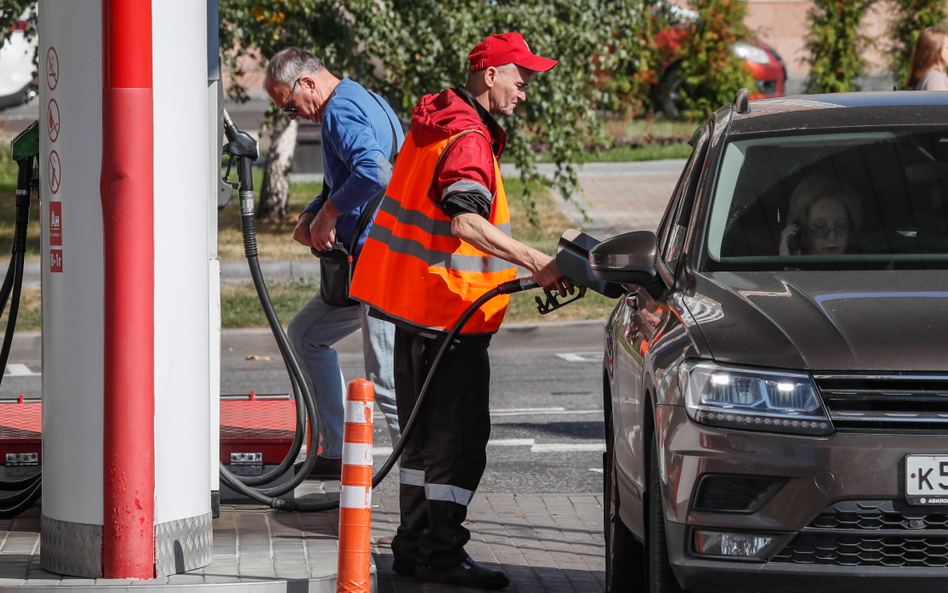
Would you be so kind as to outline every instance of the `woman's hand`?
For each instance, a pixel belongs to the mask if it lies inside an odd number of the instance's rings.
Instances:
[[[799,228],[797,224],[790,224],[781,232],[781,239],[779,247],[779,256],[799,255],[799,248],[795,248],[796,253],[791,253],[790,248],[790,238],[798,236]]]

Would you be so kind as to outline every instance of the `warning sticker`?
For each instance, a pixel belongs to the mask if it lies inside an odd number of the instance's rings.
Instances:
[[[62,246],[62,222],[61,218],[62,206],[62,202],[49,202],[49,244],[52,246]]]
[[[46,65],[46,76],[48,88],[52,91],[55,90],[58,84],[60,73],[60,68],[58,54],[55,47],[51,46],[47,52]]]
[[[63,273],[63,249],[51,249],[49,258],[50,272],[53,273]]]

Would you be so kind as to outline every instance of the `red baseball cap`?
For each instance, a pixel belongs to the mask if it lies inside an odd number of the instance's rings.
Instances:
[[[512,63],[533,71],[547,71],[555,67],[558,61],[533,54],[520,33],[511,32],[489,36],[476,46],[469,55],[469,71],[474,72],[490,67],[496,67]]]

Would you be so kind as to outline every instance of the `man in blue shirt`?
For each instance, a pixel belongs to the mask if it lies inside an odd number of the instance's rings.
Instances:
[[[325,191],[303,210],[294,233],[295,241],[319,251],[330,249],[337,239],[348,248],[352,244],[360,216],[367,203],[387,187],[392,171],[391,158],[405,137],[398,119],[385,100],[350,79],[339,79],[330,73],[315,55],[295,47],[278,52],[268,63],[264,85],[272,102],[293,120],[297,117],[321,124]],[[300,311],[289,324],[288,336],[314,389],[320,420],[319,428],[321,451],[310,477],[334,480],[340,478],[344,421],[344,380],[332,345],[362,327],[366,375],[375,384],[375,400],[384,414],[394,445],[400,436],[394,392],[393,363],[394,328],[390,323],[368,316],[368,306],[338,307],[326,304],[318,293]],[[357,259],[370,228],[369,223],[357,239],[354,255]]]

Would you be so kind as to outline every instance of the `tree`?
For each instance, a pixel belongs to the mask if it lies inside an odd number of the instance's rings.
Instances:
[[[298,134],[298,122],[285,117],[280,117],[280,115],[270,115],[271,120],[276,119],[272,129],[270,148],[267,156],[261,190],[260,204],[257,210],[257,217],[281,220],[288,216],[289,174],[293,162]]]
[[[292,45],[314,51],[334,74],[351,77],[386,97],[404,121],[420,96],[465,82],[469,50],[488,34],[520,30],[536,52],[556,58],[561,63],[552,71],[541,75],[528,89],[528,100],[523,106],[522,117],[503,118],[509,137],[507,152],[520,169],[523,180],[541,180],[535,171],[536,144],[549,147],[552,160],[558,164],[555,184],[567,196],[579,185],[572,164],[581,158],[585,144],[601,138],[601,126],[595,112],[603,95],[596,85],[596,58],[614,46],[614,33],[621,25],[621,15],[611,12],[616,1],[594,0],[578,3],[573,0],[249,0],[221,0],[222,47],[229,50],[228,62],[234,66],[236,57],[256,51],[261,63],[280,49]],[[529,210],[533,206],[528,193],[525,199]],[[240,89],[231,89],[233,96],[240,96]],[[644,0],[622,0],[630,5]]]
[[[807,15],[811,30],[805,40],[805,49],[809,55],[804,61],[811,66],[806,85],[807,93],[851,92],[858,89],[853,80],[866,72],[868,64],[863,55],[864,51],[872,45],[872,40],[860,32],[861,21],[875,0],[815,0]]]
[[[649,99],[658,83],[663,63],[660,46],[656,41],[657,33],[668,26],[668,22],[664,17],[666,11],[656,11],[650,3],[639,0],[615,0],[608,9],[608,18],[603,24],[612,40],[598,57],[596,74],[603,94],[600,100],[603,106],[616,114],[639,115],[650,107]]]
[[[336,75],[353,77],[363,81],[371,78],[372,65],[359,56],[359,41],[354,38],[347,3],[328,0],[221,0],[219,5],[220,17],[220,43],[225,62],[235,74],[227,93],[239,102],[247,99],[246,91],[235,82],[242,72],[240,58],[249,57],[264,66],[270,57],[283,48],[293,46],[315,51]],[[295,151],[296,124],[288,125],[289,120],[273,107],[267,111],[264,128],[270,131],[270,144],[257,212],[257,218],[282,218],[288,213],[289,183],[288,175]]]
[[[929,27],[943,24],[948,16],[946,9],[945,0],[893,0],[892,5],[893,18],[889,22],[890,56],[890,66],[897,84],[901,86],[905,84],[909,74],[909,65],[914,48],[921,31]]]
[[[0,0],[0,40],[0,45],[8,39],[11,33],[12,28],[25,12],[27,15],[28,25],[25,32],[27,36],[32,36],[36,34],[35,21],[36,23],[36,0]]]
[[[665,76],[668,88],[663,89],[661,94],[676,97],[677,109],[686,117],[704,118],[723,104],[730,103],[741,88],[756,89],[752,73],[744,65],[743,60],[732,52],[732,48],[737,42],[746,40],[750,34],[744,22],[747,11],[746,0],[695,0],[692,4],[698,15],[694,21],[682,23],[686,33],[680,37],[680,46],[678,50],[681,60],[672,72]]]

